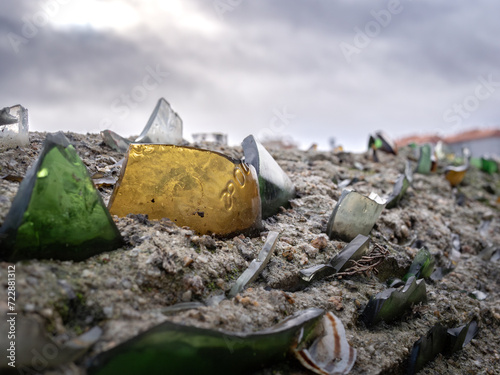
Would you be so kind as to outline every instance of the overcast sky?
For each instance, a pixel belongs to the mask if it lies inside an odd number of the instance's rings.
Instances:
[[[366,147],[369,133],[381,129],[396,138],[413,133],[437,132],[445,135],[475,127],[498,127],[500,115],[500,2],[493,0],[455,1],[419,0],[364,1],[216,0],[147,0],[3,0],[0,21],[0,107],[21,104],[29,109],[31,130],[52,131],[98,132],[107,128],[126,136],[140,133],[159,98],[164,97],[184,121],[184,138],[196,132],[223,132],[228,134],[230,144],[237,144],[250,132],[260,137],[291,137],[304,148],[315,142],[323,149],[328,149],[328,138],[333,137],[348,150],[360,151]]]

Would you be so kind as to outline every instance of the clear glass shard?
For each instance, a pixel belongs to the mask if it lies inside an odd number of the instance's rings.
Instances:
[[[144,129],[140,135],[135,141],[138,143],[149,143],[166,144],[179,145],[183,143],[182,132],[182,121],[176,112],[173,111],[169,103],[164,98],[160,98]]]
[[[63,133],[59,133],[47,135],[42,152],[36,162],[28,171],[21,184],[0,232],[2,242],[0,258],[12,261],[27,259],[44,259],[51,258],[65,260],[82,260],[105,251],[113,250],[122,245],[123,241],[119,232],[94,185],[83,162],[78,156],[75,150]]]
[[[344,270],[350,267],[353,261],[360,259],[366,252],[370,243],[370,239],[363,235],[358,235],[339,253],[334,257],[330,261],[328,264],[321,264],[300,270],[300,277],[305,281],[309,282],[320,279]]]
[[[210,143],[218,145],[226,145],[228,144],[227,139],[227,134],[213,132],[215,133],[196,133],[192,134],[193,142],[196,143]]]
[[[28,110],[20,105],[16,105],[11,107],[7,107],[0,110],[0,145],[8,147],[13,146],[17,146],[24,147],[29,145],[29,133]]]
[[[323,316],[321,324],[317,324],[317,331],[314,336],[315,337],[311,344],[302,343],[301,346],[309,345],[308,348],[296,348],[293,352],[302,365],[317,374],[324,375],[333,375],[348,374],[354,365],[357,357],[357,350],[350,346],[347,340],[345,330],[341,320],[332,313],[328,312]]]
[[[367,197],[355,191],[343,190],[341,195],[330,217],[327,227],[327,234],[331,239],[338,238],[346,241],[350,241],[355,238],[358,234],[368,235],[385,206],[385,200],[372,193]]]
[[[324,310],[312,308],[297,313],[274,326],[258,332],[244,333],[205,329],[183,325],[167,321],[99,355],[92,360],[88,371],[89,375],[104,374],[109,375],[129,373],[154,374],[214,374],[219,375],[235,373],[235,369],[243,369],[247,371],[256,371],[266,365],[275,363],[284,359],[286,355],[296,344],[301,332],[312,332],[323,316]]]
[[[180,226],[188,226],[200,234],[213,233],[223,235],[244,231],[248,231],[261,227],[261,208],[257,176],[253,167],[243,163],[237,162],[220,153],[188,147],[154,144],[136,144],[131,144],[118,181],[110,198],[109,207],[112,214],[124,217],[129,214],[143,214],[154,220],[168,218]]]
[[[129,145],[131,141],[125,138],[110,130],[105,130],[100,133],[100,134],[103,139],[103,141],[107,146],[116,151],[124,153],[128,150]]]
[[[270,231],[268,235],[267,239],[262,249],[256,258],[251,262],[249,266],[237,280],[231,289],[228,295],[229,298],[235,297],[239,293],[246,288],[248,284],[254,281],[266,266],[270,259],[274,251],[278,238],[279,234],[278,232]]]
[[[368,327],[375,325],[381,321],[390,322],[402,317],[405,311],[409,309],[413,304],[426,301],[426,285],[423,279],[418,280],[412,275],[408,280],[402,289],[389,288],[377,294],[370,299],[363,312],[361,318]]]
[[[262,215],[264,219],[278,213],[281,206],[287,206],[289,200],[295,198],[295,188],[289,177],[285,173],[278,164],[261,143],[257,141],[252,134],[243,140],[242,145],[246,162],[254,166],[259,178],[259,183],[262,206]]]

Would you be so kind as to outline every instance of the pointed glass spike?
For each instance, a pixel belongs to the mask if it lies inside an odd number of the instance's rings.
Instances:
[[[278,164],[261,143],[257,141],[252,134],[243,140],[242,145],[245,157],[245,161],[253,166],[257,172],[259,180],[260,194],[262,206],[262,215],[264,219],[276,214],[281,206],[287,206],[289,200],[295,198],[295,188],[289,177],[285,173]]]
[[[261,208],[257,178],[254,168],[244,163],[239,163],[220,153],[187,147],[153,144],[131,144],[118,181],[109,202],[110,212],[121,217],[131,214],[144,214],[153,220],[168,218],[180,226],[188,226],[200,234],[213,233],[223,235],[259,228],[261,224]]]
[[[128,150],[129,145],[131,141],[125,138],[110,130],[103,130],[100,134],[103,139],[103,141],[107,146],[116,151],[124,153]]]
[[[341,195],[331,215],[328,223],[326,232],[331,239],[338,238],[346,241],[350,241],[355,238],[358,234],[368,235],[385,206],[385,201],[376,194],[372,193],[367,197],[355,191],[343,190]]]
[[[25,259],[35,259],[51,258],[65,260],[82,260],[105,251],[116,249],[123,241],[117,228],[94,186],[85,166],[63,132],[47,135],[42,152],[34,165],[30,168],[21,184],[0,232],[2,242],[0,259],[15,261]]]
[[[418,280],[412,275],[401,290],[394,288],[389,288],[377,294],[370,299],[363,312],[361,318],[368,327],[373,326],[381,321],[390,322],[402,317],[403,313],[410,308],[412,304],[427,301],[426,292],[426,285],[423,279]]]
[[[427,278],[431,275],[434,269],[435,262],[434,258],[426,247],[422,247],[418,252],[413,261],[407,274],[403,277],[403,281],[407,281],[410,277],[414,276],[416,279]]]
[[[397,155],[398,150],[396,145],[385,132],[381,131],[377,131],[375,136],[370,135],[369,139],[368,148],[375,150],[379,149],[385,152],[390,153]]]
[[[411,169],[411,165],[407,161],[404,173],[399,176],[395,184],[392,192],[387,199],[386,209],[387,208],[389,209],[397,206],[404,195],[406,191],[411,184],[413,180],[413,174]]]
[[[265,366],[284,359],[302,333],[306,336],[310,335],[321,320],[324,310],[312,308],[297,313],[271,328],[251,333],[241,333],[218,330],[213,330],[183,325],[167,321],[95,357],[88,370],[89,375],[104,374],[108,375],[121,374],[213,374],[233,374],[241,372],[253,372]]]
[[[300,270],[300,276],[304,281],[309,282],[320,279],[344,270],[351,266],[353,261],[360,259],[366,252],[370,243],[370,239],[363,235],[358,235],[339,253],[334,257],[330,261],[328,264],[320,264],[306,269]]]
[[[432,164],[431,157],[431,147],[429,144],[425,144],[420,147],[420,154],[418,162],[415,173],[425,174],[429,174],[431,171]]]
[[[169,103],[164,98],[160,98],[144,129],[140,135],[135,141],[138,143],[152,143],[177,145],[182,144],[183,140],[182,135],[182,121],[176,112],[173,111]]]
[[[455,328],[446,329],[439,323],[432,327],[426,335],[421,337],[414,345],[410,354],[408,362],[408,375],[413,375],[421,370],[440,353],[449,356],[460,350],[470,342],[476,335],[478,331],[478,326],[477,321],[473,320],[466,325]]]
[[[318,332],[313,335],[314,340],[308,348],[296,348],[293,352],[302,365],[315,373],[322,375],[335,375],[348,374],[354,365],[357,355],[357,351],[349,345],[346,336],[345,330],[341,320],[332,313],[328,312],[323,316],[321,324],[316,325]],[[307,341],[300,346],[308,345]]]
[[[23,147],[29,145],[29,133],[28,114],[28,110],[20,105],[16,105],[11,107],[7,107],[0,110],[0,146],[18,146]]]
[[[237,280],[231,289],[228,295],[229,298],[235,297],[239,293],[246,288],[247,284],[248,284],[254,281],[266,266],[270,259],[274,251],[278,238],[279,234],[278,232],[270,231],[267,239],[262,249],[258,255],[251,263],[249,266]]]

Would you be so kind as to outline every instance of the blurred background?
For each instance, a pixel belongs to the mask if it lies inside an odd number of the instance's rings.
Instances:
[[[366,150],[369,133],[382,129],[395,139],[409,135],[434,133],[445,136],[471,129],[499,127],[500,113],[500,22],[500,2],[486,0],[449,2],[425,0],[357,1],[213,0],[147,0],[3,0],[0,18],[0,108],[22,103],[30,112],[30,130],[49,131],[97,132],[110,129],[124,136],[138,135],[145,125],[158,99],[163,96],[184,121],[184,138],[190,140],[191,133],[210,132],[228,133],[229,144],[238,144],[250,132],[262,140],[279,139],[294,142],[304,149],[316,142],[323,151],[339,145],[350,151]]]

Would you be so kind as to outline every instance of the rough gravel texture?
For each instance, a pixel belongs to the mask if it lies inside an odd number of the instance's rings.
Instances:
[[[350,374],[403,374],[406,370],[406,361],[414,342],[438,322],[452,328],[478,318],[480,330],[476,338],[461,351],[450,357],[437,356],[420,374],[500,374],[500,262],[486,261],[477,255],[489,246],[500,246],[500,218],[499,211],[500,177],[471,169],[458,189],[453,190],[440,172],[427,176],[415,175],[413,184],[397,208],[384,210],[370,234],[372,251],[375,243],[389,250],[390,254],[374,273],[339,278],[334,276],[302,288],[297,273],[302,268],[327,261],[347,244],[342,241],[328,239],[325,234],[327,221],[341,193],[336,185],[343,179],[356,177],[361,180],[352,187],[367,196],[372,190],[380,195],[389,194],[407,159],[414,159],[413,150],[402,150],[398,156],[380,154],[380,163],[372,162],[368,154],[359,154],[288,150],[270,150],[274,157],[296,185],[297,195],[289,207],[264,222],[264,231],[253,237],[239,236],[224,239],[197,235],[188,228],[179,228],[169,220],[151,221],[141,215],[114,219],[127,244],[123,248],[96,256],[81,262],[38,260],[18,262],[16,266],[18,320],[28,317],[40,321],[48,333],[61,343],[97,325],[103,329],[103,335],[85,356],[73,363],[42,372],[53,374],[85,374],[85,364],[94,356],[165,320],[208,328],[250,332],[269,327],[302,308],[317,307],[334,312],[344,323],[349,343],[358,350],[358,358]],[[428,302],[414,307],[397,322],[368,329],[357,319],[371,296],[385,289],[387,278],[404,276],[419,246],[425,244],[436,258],[437,265],[442,265],[451,250],[451,234],[460,235],[461,257],[455,269],[438,282],[427,281]],[[201,301],[228,290],[261,249],[270,230],[281,232],[273,257],[259,278],[236,298],[222,301],[219,305],[166,314],[161,310],[178,302]],[[113,165],[123,157],[103,144],[99,135],[67,133],[91,173],[117,178],[120,167]],[[6,149],[0,155],[0,176],[12,175],[23,176],[41,150],[45,133],[30,133],[30,148]],[[0,179],[0,224],[4,220],[18,188],[19,183]],[[290,358],[262,370],[258,374],[309,374],[294,358]],[[7,262],[0,262],[0,315],[5,316],[7,309]],[[218,147],[203,145],[237,158],[242,156],[241,147]],[[475,290],[483,291],[488,297],[480,302],[468,295]],[[106,203],[111,193],[112,186],[104,186],[99,189]],[[365,166],[363,172],[355,167],[356,162]]]

